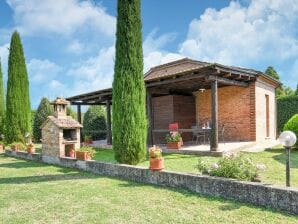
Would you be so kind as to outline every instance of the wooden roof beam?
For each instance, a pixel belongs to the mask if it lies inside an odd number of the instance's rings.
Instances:
[[[216,80],[220,83],[228,85],[238,86],[243,87],[248,87],[248,83],[246,82],[233,80],[217,76],[211,75],[210,75],[206,77],[206,80],[210,81],[214,81]]]

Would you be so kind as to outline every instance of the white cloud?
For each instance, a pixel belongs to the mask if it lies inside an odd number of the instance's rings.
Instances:
[[[62,69],[59,65],[55,64],[55,63],[48,60],[43,60],[37,59],[33,58],[35,59],[31,59],[27,66],[28,70],[29,77],[30,81],[31,82],[35,84],[39,84],[48,82],[57,76]]]
[[[3,74],[5,74],[7,70],[7,65],[8,61],[9,49],[8,51],[9,46],[8,42],[7,44],[5,44],[1,46],[0,47],[0,54],[2,69]]]
[[[64,92],[65,86],[66,85],[63,85],[60,81],[53,79],[55,80],[53,80],[49,83],[49,87],[53,90],[61,90],[58,92]]]
[[[78,55],[84,52],[85,51],[85,47],[84,44],[83,44],[77,40],[72,40],[74,41],[70,41],[72,42],[68,45],[66,50],[71,53],[77,54]]]
[[[212,9],[208,9],[201,15],[199,19],[194,19],[190,24],[187,39],[181,44],[180,53],[188,56],[192,58],[208,61],[215,61],[220,63],[247,66],[258,64],[272,64],[279,63],[292,57],[297,57],[298,47],[297,35],[298,9],[298,0],[261,0],[252,0],[247,7],[242,6],[239,2],[232,1],[228,6],[219,10]]]
[[[20,0],[6,0],[9,5],[12,9],[15,22],[19,31],[23,34],[30,35],[40,35],[44,33],[53,33],[65,35],[69,35],[80,29],[90,28],[95,32],[100,32],[109,36],[113,36],[115,32],[115,26],[116,22],[115,17],[108,14],[102,6],[91,1],[87,0],[82,1],[76,0],[64,0],[60,1],[54,0],[28,0],[24,1]]]

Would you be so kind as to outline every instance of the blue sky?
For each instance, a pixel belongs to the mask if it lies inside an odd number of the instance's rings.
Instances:
[[[193,59],[252,68],[262,71],[269,65],[274,66],[281,76],[282,81],[287,85],[295,89],[298,79],[298,0],[246,0],[238,1],[216,0],[142,0],[143,34],[144,66],[145,73],[150,67],[188,56]],[[5,81],[7,77],[7,59],[10,37],[13,31],[17,29],[21,33],[30,82],[30,88],[32,107],[36,108],[41,97],[45,96],[52,99],[57,96],[69,96],[112,86],[113,73],[116,14],[116,0],[65,0],[61,1],[53,0],[0,0],[0,53]]]

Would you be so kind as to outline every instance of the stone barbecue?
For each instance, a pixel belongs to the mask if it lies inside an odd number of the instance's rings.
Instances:
[[[47,156],[60,157],[64,157],[69,155],[69,149],[76,149],[80,148],[80,128],[82,128],[82,125],[71,117],[66,115],[66,108],[69,102],[62,98],[57,97],[55,101],[51,102],[54,107],[54,115],[48,117],[41,127],[42,131],[42,154]]]

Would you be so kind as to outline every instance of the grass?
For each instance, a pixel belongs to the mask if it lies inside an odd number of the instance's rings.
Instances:
[[[277,147],[272,149],[261,152],[255,153],[243,153],[252,159],[255,164],[261,163],[266,165],[266,171],[259,174],[262,182],[281,186],[285,186],[285,150],[280,147]],[[173,154],[164,154],[165,162],[165,170],[193,173],[198,173],[195,167],[198,161],[198,156],[191,155]],[[298,188],[298,150],[292,150],[291,153],[291,185]],[[114,158],[114,154],[112,150],[97,149],[96,156],[92,159],[96,160],[109,162],[116,163]],[[207,157],[203,158],[211,162],[215,162],[220,158],[210,157],[205,156]],[[137,165],[141,166],[148,167],[149,163],[147,160]]]
[[[257,207],[241,203],[193,194],[187,191],[141,184],[95,175],[81,171],[21,160],[0,155],[0,223],[259,223],[298,223],[298,217],[285,213]]]

